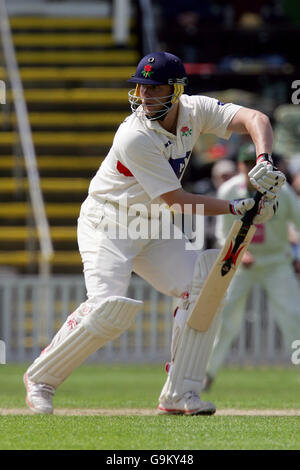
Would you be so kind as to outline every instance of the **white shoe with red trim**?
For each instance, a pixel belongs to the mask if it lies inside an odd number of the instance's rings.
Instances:
[[[159,414],[174,414],[197,415],[211,415],[216,412],[216,408],[214,404],[210,402],[201,401],[200,397],[196,393],[191,391],[184,394],[182,398],[176,401],[167,400],[163,400],[159,403],[158,410]]]
[[[25,373],[23,379],[25,387],[27,391],[26,399],[26,403],[30,410],[38,414],[53,414],[53,408],[52,399],[55,392],[55,388],[50,385],[46,384],[38,384],[33,382],[28,379],[27,373]]]

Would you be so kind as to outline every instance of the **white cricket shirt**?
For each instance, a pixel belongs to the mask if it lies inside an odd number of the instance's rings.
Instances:
[[[95,199],[106,200],[122,204],[122,198],[126,196],[128,205],[141,203],[147,206],[162,194],[181,188],[181,180],[188,163],[192,150],[200,134],[210,133],[222,138],[228,139],[231,134],[227,129],[228,125],[236,113],[242,107],[231,103],[225,105],[216,99],[197,95],[190,96],[182,95],[179,101],[179,110],[176,136],[168,132],[156,121],[151,121],[139,116],[139,113],[134,113],[125,119],[116,132],[111,149],[90,184],[89,192]]]

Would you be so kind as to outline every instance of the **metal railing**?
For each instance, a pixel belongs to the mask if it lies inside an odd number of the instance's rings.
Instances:
[[[11,87],[13,100],[16,114],[17,126],[19,136],[25,163],[29,185],[29,191],[30,199],[33,211],[34,220],[37,228],[41,253],[40,262],[40,273],[45,276],[48,276],[50,271],[50,261],[53,254],[53,249],[48,221],[46,215],[45,207],[42,195],[35,151],[24,93],[17,62],[5,0],[0,0],[0,33],[6,69]]]
[[[51,276],[47,285],[49,293],[47,298],[43,298],[44,281],[40,276],[13,277],[4,277],[0,278],[0,340],[5,341],[7,362],[25,362],[34,360],[49,342],[67,318],[85,299],[86,294],[83,276]],[[170,360],[170,349],[173,319],[172,299],[159,293],[139,277],[133,276],[128,293],[129,297],[144,301],[144,305],[131,328],[114,341],[108,343],[91,357],[91,361],[124,363],[131,362],[145,363],[150,362],[164,362]],[[291,365],[291,352],[286,350],[282,340],[282,336],[271,314],[266,307],[266,300],[263,291],[257,286],[252,292],[239,336],[233,344],[226,360],[226,364],[248,365],[271,364],[284,364]],[[47,331],[46,337],[41,335],[40,323],[45,321],[45,316],[40,312],[41,298],[44,302],[47,315],[45,327]]]

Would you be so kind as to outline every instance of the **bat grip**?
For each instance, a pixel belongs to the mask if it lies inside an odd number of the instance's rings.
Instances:
[[[253,223],[253,219],[257,213],[258,208],[260,199],[262,198],[263,194],[257,191],[254,198],[255,202],[254,206],[248,211],[246,213],[241,220],[245,225],[250,225]]]

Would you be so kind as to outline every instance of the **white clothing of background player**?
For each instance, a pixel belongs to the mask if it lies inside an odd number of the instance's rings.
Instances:
[[[293,223],[296,229],[300,234],[300,202],[290,185],[286,182],[281,189],[278,209],[274,217],[266,223],[257,225],[256,232],[229,287],[226,305],[223,311],[221,325],[208,367],[205,388],[209,389],[219,369],[225,360],[231,344],[240,330],[245,311],[247,300],[253,286],[258,282],[266,292],[269,312],[274,318],[282,333],[286,349],[292,351],[292,342],[300,338],[300,299],[299,282],[292,266],[293,260],[292,248],[288,235],[289,224]],[[216,195],[225,199],[250,197],[254,190],[248,175],[255,164],[255,147],[251,144],[246,144],[239,150],[238,161],[239,174],[221,185]],[[216,237],[219,246],[223,246],[226,235],[232,224],[232,215],[217,217],[216,232]]]
[[[268,118],[260,112],[202,96],[189,96],[183,93],[187,80],[185,69],[179,58],[166,52],[155,52],[147,55],[138,64],[135,75],[129,80],[137,86],[128,93],[133,112],[118,128],[109,153],[90,184],[88,196],[82,206],[78,223],[78,241],[84,269],[87,298],[66,320],[50,344],[33,363],[23,377],[27,391],[26,402],[34,413],[53,413],[52,397],[59,385],[88,357],[107,342],[116,338],[130,327],[143,304],[140,300],[128,298],[127,291],[132,272],[137,273],[159,291],[178,299],[178,308],[174,323],[171,352],[171,363],[165,384],[159,398],[158,412],[169,414],[213,414],[217,408],[211,403],[202,401],[200,395],[207,364],[218,326],[221,312],[217,313],[208,332],[198,333],[185,323],[217,254],[217,250],[208,250],[199,254],[187,248],[185,239],[151,236],[138,239],[128,236],[111,237],[108,233],[120,233],[125,228],[115,215],[129,210],[136,203],[148,210],[154,203],[163,202],[170,206],[176,205],[182,212],[186,203],[196,212],[199,204],[204,205],[204,215],[212,215],[232,213],[240,217],[255,204],[252,198],[229,202],[184,192],[180,182],[190,157],[194,145],[200,134],[211,133],[228,139],[233,131],[250,134],[259,157],[255,176],[258,190],[266,193],[254,220],[262,222],[273,216],[277,195],[285,178],[282,173],[274,171],[271,163],[266,160],[272,152],[272,129]],[[144,218],[152,217],[149,210]]]

